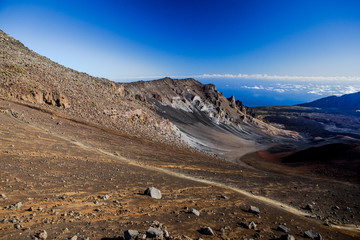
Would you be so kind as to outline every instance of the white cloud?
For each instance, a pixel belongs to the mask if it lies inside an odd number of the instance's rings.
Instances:
[[[250,86],[245,86],[247,85],[241,87],[247,89],[263,90],[265,89],[262,85],[258,86],[256,85],[252,87]]]
[[[248,79],[270,80],[295,80],[302,81],[300,80],[323,81],[360,81],[360,76],[308,76],[286,75],[279,75],[257,74],[244,74],[238,73],[240,74],[208,74],[196,75],[192,77],[199,78],[227,78]]]

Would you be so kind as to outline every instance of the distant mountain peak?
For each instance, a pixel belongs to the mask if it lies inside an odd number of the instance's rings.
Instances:
[[[360,92],[356,92],[356,93],[347,94],[340,96],[331,96],[319,99],[308,103],[300,104],[300,106],[309,107],[314,107],[328,109],[334,109],[350,111],[356,111],[360,109]]]

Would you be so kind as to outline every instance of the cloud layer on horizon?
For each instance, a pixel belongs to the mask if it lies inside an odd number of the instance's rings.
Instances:
[[[205,74],[193,76],[193,77],[198,78],[225,78],[244,79],[248,79],[269,80],[287,80],[308,81],[360,81],[360,76],[308,76],[286,75],[279,75],[257,74],[244,74],[238,73],[240,74]]]

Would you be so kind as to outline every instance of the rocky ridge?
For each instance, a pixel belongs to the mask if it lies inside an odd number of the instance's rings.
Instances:
[[[272,144],[275,142],[290,141],[297,141],[302,140],[302,136],[297,132],[284,129],[270,123],[267,123],[254,117],[251,109],[243,105],[242,101],[234,99],[234,96],[227,98],[220,92],[216,88],[214,84],[203,84],[191,78],[181,80],[168,78],[165,78],[147,82],[143,81],[123,84],[126,91],[132,92],[142,99],[152,104],[159,115],[169,120],[173,123],[180,129],[182,138],[190,145],[202,150],[219,155],[223,155],[226,159],[235,158],[257,145]],[[229,142],[238,142],[240,145],[235,146],[234,151],[240,153],[234,153],[229,147]],[[217,150],[213,148],[214,142],[220,143],[224,146]],[[226,148],[227,154],[222,154],[224,148]],[[243,146],[243,149],[239,150],[239,146]],[[230,157],[225,155],[233,155]]]
[[[174,145],[183,146],[179,137],[178,137],[176,128],[169,121],[158,116],[150,104],[132,93],[125,90],[122,84],[113,82],[109,80],[102,78],[93,77],[85,73],[81,73],[56,63],[47,58],[32,51],[26,47],[20,42],[0,30],[0,75],[1,79],[0,84],[0,97],[26,103],[30,103],[40,107],[54,110],[81,119],[130,134],[161,142],[166,142]]]

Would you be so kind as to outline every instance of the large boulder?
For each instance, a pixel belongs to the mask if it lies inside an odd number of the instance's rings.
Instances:
[[[163,236],[163,231],[159,229],[153,227],[149,227],[149,228],[146,232],[147,237],[152,238],[159,237],[157,238],[162,238]]]
[[[151,188],[147,188],[144,193],[146,195],[148,195],[153,198],[157,199],[161,199],[162,197],[161,191],[158,189],[154,187],[149,187]]]
[[[136,230],[128,230],[124,232],[124,239],[127,240],[136,239],[139,234],[140,233]]]

